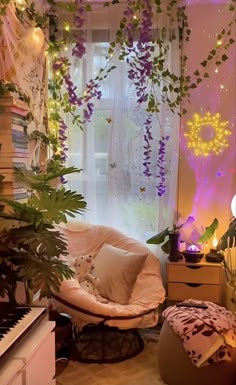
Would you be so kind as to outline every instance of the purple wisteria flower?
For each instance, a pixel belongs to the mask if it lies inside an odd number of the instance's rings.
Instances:
[[[58,140],[60,144],[61,148],[60,157],[62,165],[63,164],[65,164],[67,158],[67,154],[66,154],[68,150],[67,143],[67,137],[66,133],[67,127],[63,119],[60,119],[59,121]],[[62,184],[66,184],[67,182],[63,175],[60,177],[60,181]]]
[[[82,106],[82,99],[79,97],[77,95],[76,90],[77,92],[77,88],[74,84],[71,78],[71,76],[69,72],[64,76],[65,85],[68,93],[69,99],[70,104],[80,106]]]
[[[146,119],[145,123],[144,124],[145,129],[144,140],[145,143],[143,147],[144,149],[144,159],[143,163],[144,169],[143,174],[148,177],[152,175],[150,170],[151,160],[150,162],[151,156],[151,151],[152,153],[151,147],[151,143],[150,143],[153,139],[152,134],[151,136],[152,117],[150,114]]]
[[[153,17],[152,6],[149,0],[144,0],[145,7],[139,16],[139,22],[137,22],[137,18],[135,14],[135,2],[128,0],[128,5],[124,12],[127,20],[125,24],[124,35],[129,43],[128,42],[125,55],[126,57],[126,63],[129,64],[128,77],[133,82],[137,98],[137,102],[139,106],[148,101],[148,94],[147,90],[148,84],[148,78],[152,75],[153,67],[151,53],[153,49],[152,44],[152,31]],[[134,36],[137,35],[137,42],[134,43]]]
[[[86,44],[85,33],[80,29],[84,26],[85,22],[85,19],[86,15],[84,7],[81,3],[82,2],[77,0],[76,3],[76,7],[75,11],[74,20],[75,27],[79,30],[79,34],[77,37],[78,40],[74,47],[72,51],[72,55],[78,57],[76,58],[81,58],[85,55],[86,51],[85,42]]]
[[[85,55],[86,51],[85,45],[85,41],[83,38],[83,40],[81,39],[80,41],[76,43],[72,50],[72,55],[78,57],[76,58],[81,58]]]
[[[157,161],[157,167],[159,170],[157,177],[159,180],[159,181],[156,187],[158,196],[160,197],[165,194],[166,190],[166,186],[165,182],[166,180],[166,176],[165,165],[166,161],[165,157],[166,153],[166,142],[169,140],[170,136],[168,135],[164,136],[162,136],[158,143],[159,143],[159,147]]]
[[[68,151],[67,144],[67,137],[66,133],[67,127],[63,119],[60,119],[59,122],[58,139],[60,143],[61,147],[61,159],[64,164],[65,160],[66,162],[67,156],[66,152]]]

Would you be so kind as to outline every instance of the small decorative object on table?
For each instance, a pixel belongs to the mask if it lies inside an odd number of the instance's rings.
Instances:
[[[200,262],[204,254],[196,245],[190,245],[187,250],[183,251],[184,259],[185,257],[186,262],[196,263]]]
[[[170,247],[169,256],[169,260],[172,262],[176,262],[180,259],[182,259],[182,256],[179,250],[179,241],[180,233],[178,232],[172,231],[174,232],[169,232],[169,243]]]
[[[206,259],[208,262],[217,263],[223,262],[224,258],[224,255],[218,250],[214,248],[211,248],[209,253],[208,253],[205,255]]]
[[[169,260],[172,262],[177,262],[177,261],[182,259],[182,254],[179,249],[180,244],[181,240],[184,241],[181,238],[181,234],[180,232],[182,228],[188,225],[190,225],[194,222],[194,218],[190,215],[185,222],[181,223],[176,223],[178,224],[173,223],[173,227],[170,231],[169,227],[166,228],[146,241],[147,244],[152,244],[161,245],[161,248],[163,252],[169,255]]]

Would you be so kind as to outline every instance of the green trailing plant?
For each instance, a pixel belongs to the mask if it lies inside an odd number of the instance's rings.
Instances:
[[[116,57],[121,61],[125,61],[128,66],[127,78],[135,89],[137,106],[146,110],[148,115],[147,120],[143,123],[147,131],[145,135],[148,140],[147,149],[144,155],[144,160],[147,168],[150,160],[152,118],[153,114],[157,115],[163,102],[172,112],[184,114],[188,111],[182,107],[182,102],[186,100],[190,101],[190,92],[210,76],[210,70],[213,65],[219,67],[227,60],[230,47],[235,43],[234,35],[235,13],[235,0],[230,0],[227,6],[232,18],[222,29],[216,37],[216,45],[211,48],[204,58],[191,73],[186,74],[185,69],[188,63],[188,58],[184,53],[183,45],[191,41],[191,27],[189,23],[185,6],[179,6],[178,1],[144,0],[127,1],[114,40],[109,45],[106,56],[107,62],[94,78],[89,80],[83,89],[78,89],[74,83],[70,74],[71,64],[65,53],[64,48],[73,43],[72,55],[78,60],[83,60],[86,52],[84,28],[87,16],[93,11],[94,5],[83,1],[61,1],[47,0],[48,8],[42,12],[32,0],[23,12],[16,7],[16,15],[21,23],[27,26],[41,27],[45,31],[49,29],[48,53],[51,60],[51,78],[49,82],[49,90],[48,113],[51,132],[61,131],[63,135],[54,135],[66,152],[66,146],[64,146],[66,127],[64,117],[69,114],[74,124],[83,129],[91,118],[94,110],[94,100],[101,98],[101,84],[116,68],[112,63],[112,57]],[[172,33],[166,40],[172,41],[178,39],[181,52],[181,71],[180,75],[171,72],[166,65],[165,56],[169,48],[168,42],[152,33],[155,29],[154,20],[155,15],[162,15],[169,20],[171,26],[175,26],[178,33]],[[163,195],[165,189],[163,170],[161,169],[158,176],[161,180],[159,191],[159,196]],[[0,0],[2,19],[5,15],[9,0]],[[120,0],[103,2],[103,7],[116,7]],[[60,20],[60,25],[64,25],[63,33],[58,33],[58,16]],[[144,170],[144,175],[149,175],[150,169]],[[156,86],[161,88],[161,92],[156,92]],[[158,53],[154,50],[158,46]]]
[[[169,254],[170,249],[170,245],[169,234],[172,233],[180,233],[180,232],[182,228],[191,224],[194,222],[194,218],[190,215],[185,222],[180,224],[176,224],[174,223],[172,228],[171,229],[168,227],[163,230],[147,240],[146,243],[149,244],[161,245],[161,248],[164,253]]]

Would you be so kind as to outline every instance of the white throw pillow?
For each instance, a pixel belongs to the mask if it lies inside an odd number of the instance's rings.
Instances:
[[[140,272],[147,257],[147,253],[141,254],[124,250],[105,243],[94,258],[94,267],[93,274],[101,280],[98,286],[99,291],[102,296],[114,302],[121,304],[128,304],[137,276]]]

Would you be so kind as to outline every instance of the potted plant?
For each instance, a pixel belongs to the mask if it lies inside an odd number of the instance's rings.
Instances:
[[[67,245],[61,233],[55,229],[54,225],[63,222],[67,222],[67,216],[74,217],[76,213],[82,213],[86,208],[86,203],[82,195],[65,188],[63,184],[56,188],[54,182],[68,174],[82,171],[74,167],[65,167],[56,160],[51,159],[44,166],[33,170],[21,169],[15,169],[15,181],[28,190],[28,198],[26,203],[21,203],[13,200],[0,197],[1,204],[0,219],[0,297],[7,296],[10,303],[16,303],[16,290],[18,282],[22,282],[25,288],[26,304],[32,304],[34,292],[40,291],[40,298],[50,297],[51,292],[59,289],[62,279],[73,277],[73,272],[59,257],[67,255]],[[5,183],[2,176],[0,183]]]
[[[180,232],[180,231],[183,227],[191,224],[194,222],[194,218],[191,216],[189,216],[186,221],[180,224],[175,224],[174,222],[172,229],[166,228],[154,236],[150,238],[145,242],[148,244],[152,244],[161,245],[161,248],[164,253],[169,254],[169,259],[172,261],[177,261],[181,258],[181,254],[179,250]]]
[[[226,299],[225,304],[227,309],[235,311],[236,309],[236,262],[235,258],[236,256],[235,252],[236,246],[236,218],[232,217],[230,221],[228,229],[224,233],[219,240],[216,246],[216,251],[221,253],[223,257],[223,262],[226,279]],[[211,224],[211,225],[207,227],[205,232],[202,235],[199,240],[199,242],[205,242],[211,238],[215,232],[218,227],[219,223],[216,217]]]

